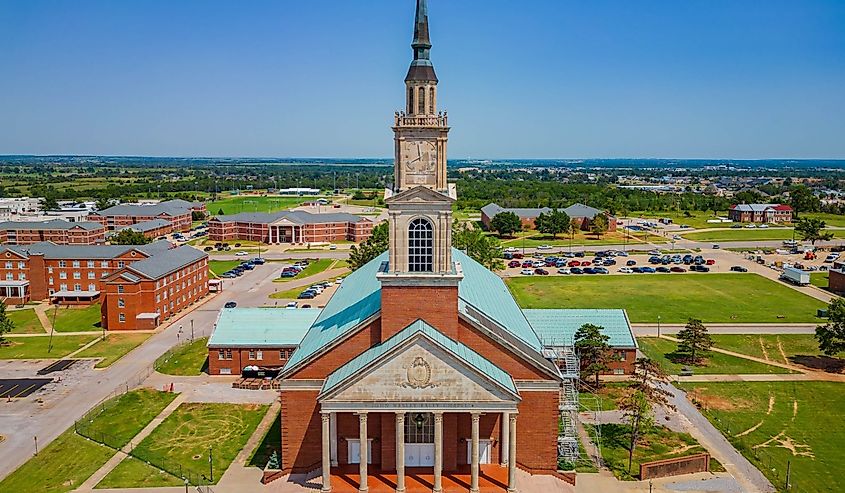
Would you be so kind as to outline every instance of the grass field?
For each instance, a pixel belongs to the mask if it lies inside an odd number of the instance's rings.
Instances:
[[[217,482],[240,451],[265,414],[268,406],[205,403],[187,403],[180,406],[134,449],[135,456],[158,467],[167,467],[171,473],[178,474],[179,469],[198,475],[209,475],[209,449],[212,456],[211,462],[214,472],[213,485]],[[171,485],[171,480],[164,475],[149,477],[149,468],[141,469],[129,463],[120,465],[104,478],[105,483],[117,488],[131,488],[142,484],[149,487]]]
[[[106,368],[147,340],[152,335],[147,333],[136,334],[130,333],[108,333],[105,340],[98,342],[89,348],[77,354],[75,357],[82,358],[104,358],[95,365],[96,368]]]
[[[659,363],[668,374],[678,375],[684,366],[689,366],[695,374],[775,374],[792,373],[790,370],[712,351],[706,354],[702,363],[693,366],[679,359],[679,355],[676,355],[677,343],[666,339],[640,337],[638,341],[641,350],[646,356]]]
[[[614,474],[618,478],[624,480],[634,480],[638,479],[640,463],[686,456],[701,453],[706,451],[691,435],[673,431],[661,426],[655,426],[648,433],[644,434],[640,442],[634,451],[631,472],[628,472],[628,457],[630,446],[630,426],[620,424],[610,423],[600,425],[602,441],[601,453],[606,465]],[[717,465],[716,470],[722,469]]]
[[[540,234],[535,231],[529,231],[518,234],[515,238],[504,238],[500,240],[504,247],[527,248],[532,248],[544,245],[548,245],[558,247],[567,247],[571,244],[568,236],[560,235],[556,238],[549,236]],[[604,235],[600,238],[582,233],[576,234],[571,243],[573,247],[578,246],[603,245],[620,245],[626,242],[622,232],[611,232]],[[664,243],[668,240],[661,236],[646,234],[631,234],[628,240],[628,244],[632,246],[642,244],[642,241],[648,241],[656,243]]]
[[[156,361],[156,371],[163,374],[179,376],[198,376],[205,370],[208,353],[207,345],[208,337],[197,339],[190,343],[184,344],[165,354]]]
[[[172,474],[154,467],[129,455],[119,464],[104,478],[95,487],[95,489],[103,489],[120,488],[124,485],[128,484],[132,484],[134,488],[159,487],[184,487],[184,483],[182,479],[178,478]]]
[[[224,197],[212,202],[207,203],[207,209],[210,215],[218,215],[219,210],[223,210],[223,215],[231,215],[246,212],[258,212],[269,213],[283,210],[298,206],[303,203],[320,197],[305,196],[300,197],[256,196],[258,195],[237,195]]]
[[[277,414],[275,419],[265,435],[261,442],[252,453],[247,465],[255,467],[264,468],[268,461],[273,451],[276,451],[281,460],[281,414]]]
[[[783,492],[787,463],[791,463],[791,491],[805,493],[845,491],[845,477],[841,473],[845,468],[845,428],[839,425],[845,405],[845,384],[829,382],[734,382],[728,383],[682,384],[689,395],[705,409],[705,414],[739,451],[754,464]]]
[[[776,282],[755,274],[689,274],[664,275],[519,277],[507,279],[507,283],[522,308],[625,308],[633,323],[656,323],[659,314],[663,323],[684,323],[691,317],[699,318],[708,323],[781,323],[820,322],[815,316],[817,309],[826,307],[825,303]]]
[[[98,302],[89,306],[81,308],[75,307],[58,307],[48,310],[47,315],[49,320],[53,323],[55,332],[64,332],[100,331],[101,313],[101,307]]]
[[[800,217],[816,218],[821,219],[825,221],[827,226],[838,227],[845,227],[845,215],[841,215],[824,213],[801,213]]]
[[[829,272],[812,272],[810,275],[810,280],[811,284],[824,289],[828,288],[829,282]]]
[[[728,242],[733,241],[755,241],[778,240],[793,239],[793,232],[792,228],[784,228],[750,229],[742,228],[740,229],[730,229],[714,231],[708,231],[688,233],[682,235],[685,239],[697,241],[724,241]],[[839,230],[828,230],[834,233],[836,238],[840,238],[845,237],[845,231]],[[795,238],[799,242],[801,238],[796,235]]]
[[[109,444],[110,447],[119,448],[124,446],[170,404],[178,394],[143,388],[125,393],[103,404],[99,409],[95,408],[86,415],[79,425],[81,434]]]
[[[281,278],[281,277],[274,279],[274,282],[287,282],[295,280],[299,280],[322,273],[339,262],[335,259],[310,259],[307,267],[295,277]]]
[[[639,217],[656,221],[662,218],[668,218],[672,219],[673,223],[679,225],[687,225],[695,229],[718,227],[719,223],[708,223],[707,219],[718,219],[713,215],[712,211],[689,211],[689,218],[682,212],[635,212],[628,215],[631,217]],[[719,216],[727,217],[727,210]],[[626,226],[628,224],[627,220],[622,219]],[[720,223],[730,226],[731,223]]]
[[[14,323],[15,327],[11,332],[13,334],[32,334],[45,333],[44,328],[37,316],[34,309],[24,309],[20,310],[7,310],[7,317]]]
[[[114,455],[114,450],[76,434],[71,427],[0,483],[0,491],[13,491],[17,493],[62,493],[74,490]],[[159,413],[176,396],[145,389],[128,393],[110,403],[117,404],[94,418],[88,418],[93,430],[106,430],[115,435],[117,441],[126,443]]]
[[[307,288],[304,287],[287,290],[275,292],[269,295],[269,298],[273,299],[288,300],[296,300],[299,294]]]
[[[8,344],[0,346],[0,359],[59,359],[77,350],[96,339],[98,335],[53,336],[53,349],[48,352],[50,336],[18,337],[7,337]]]
[[[210,272],[217,277],[237,266],[242,262],[239,260],[209,260],[208,264]]]
[[[623,397],[628,386],[626,383],[604,383],[598,392],[591,392],[582,389],[579,394],[579,400],[581,407],[581,411],[593,411],[597,410],[606,411],[618,409],[618,401]]]
[[[845,368],[845,353],[839,353],[839,358],[829,357],[822,354],[819,349],[818,344],[813,334],[750,335],[735,335],[717,334],[711,337],[715,345],[720,348],[776,362],[803,365],[811,368],[827,370]]]

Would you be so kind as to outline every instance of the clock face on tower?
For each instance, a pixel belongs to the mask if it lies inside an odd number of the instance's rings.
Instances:
[[[435,142],[427,140],[409,141],[407,140],[402,143],[401,152],[403,170],[406,176],[408,184],[421,185],[434,185],[436,181],[437,157],[437,147]]]

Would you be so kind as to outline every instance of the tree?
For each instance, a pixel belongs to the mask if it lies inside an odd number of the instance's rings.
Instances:
[[[5,334],[9,333],[14,330],[15,326],[14,322],[9,318],[6,312],[6,305],[4,301],[0,299],[0,345],[6,345],[8,342],[5,337]]]
[[[611,349],[609,343],[610,337],[602,333],[603,327],[587,323],[581,326],[576,332],[574,336],[574,345],[580,358],[582,373],[588,376],[595,375],[595,388],[600,386],[600,374],[609,370],[608,364],[611,358]]]
[[[700,354],[709,350],[713,344],[707,328],[699,319],[690,318],[684,328],[678,332],[677,337],[679,340],[677,347],[677,351],[682,354],[687,354],[691,363],[696,364],[700,358]]]
[[[810,241],[813,247],[817,241],[829,241],[834,237],[834,233],[825,231],[826,225],[826,221],[816,218],[805,217],[798,220],[794,228],[803,241]]]
[[[129,228],[126,228],[109,237],[109,242],[114,245],[144,245],[151,242],[151,238],[149,238],[142,233]]]
[[[103,210],[108,208],[112,206],[112,199],[109,197],[104,195],[104,196],[99,197],[96,202],[96,206],[97,210]]]
[[[453,223],[452,232],[452,242],[454,247],[463,251],[472,258],[490,270],[500,270],[504,268],[504,264],[502,260],[502,248],[498,241],[494,238],[485,234],[479,228],[471,228],[465,223],[458,223],[457,221]]]
[[[366,264],[387,250],[389,246],[389,227],[387,222],[382,222],[374,227],[370,237],[358,245],[353,245],[350,251],[349,260],[350,269],[354,271]]]
[[[568,232],[571,227],[571,221],[568,215],[564,212],[558,209],[554,209],[547,213],[541,213],[535,220],[535,229],[542,233],[552,235],[555,239],[558,234]]]
[[[815,212],[819,211],[821,204],[819,198],[815,196],[812,190],[806,186],[802,185],[799,185],[792,188],[789,192],[790,200],[790,204],[796,212]]]
[[[604,214],[597,214],[592,220],[590,224],[590,229],[592,234],[596,235],[597,238],[599,238],[608,231],[609,227],[609,222],[608,217]]]
[[[670,393],[664,386],[668,381],[668,377],[659,365],[648,358],[638,358],[635,362],[633,380],[626,395],[621,399],[619,406],[629,425],[631,434],[629,452],[628,471],[630,475],[635,448],[642,436],[647,433],[654,423],[653,406],[661,406],[672,410],[676,407],[669,402]]]
[[[815,332],[815,338],[819,343],[819,347],[822,352],[829,356],[835,356],[845,350],[845,299],[841,298],[837,298],[832,301],[828,307],[828,321],[826,324],[817,326]]]
[[[225,215],[224,211],[221,207],[218,211],[217,215],[220,216],[221,216]]]
[[[495,215],[491,221],[491,229],[498,232],[499,236],[507,236],[512,237],[517,232],[522,231],[522,224],[518,215],[510,211],[508,212],[501,212]]]
[[[206,216],[204,212],[202,211],[196,211],[196,210],[191,212],[192,217],[192,221],[202,221],[204,220]]]
[[[47,196],[41,200],[41,205],[42,209],[46,211],[59,209],[59,205],[57,199],[52,196]]]

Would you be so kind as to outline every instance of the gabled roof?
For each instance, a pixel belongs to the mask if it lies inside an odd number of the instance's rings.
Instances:
[[[791,210],[793,209],[790,206],[782,204],[737,204],[731,206],[731,210],[736,210],[742,212],[763,212],[769,209],[784,211]]]
[[[101,260],[104,259],[112,259],[123,255],[133,250],[141,252],[145,256],[150,254],[138,246],[126,245],[60,245],[50,242],[38,242],[25,247],[26,252],[30,255],[43,255],[45,259]],[[139,255],[139,259],[144,257]]]
[[[173,272],[208,256],[205,252],[196,249],[186,245],[165,251],[148,258],[130,264],[125,268],[130,271],[152,280],[159,279]]]
[[[571,218],[584,218],[593,219],[597,215],[604,213],[600,210],[580,203],[576,203],[562,210]]]
[[[368,218],[346,213],[325,213],[315,214],[303,211],[282,211],[275,213],[243,213],[231,215],[216,216],[211,221],[248,223],[259,224],[269,224],[284,220],[286,219],[296,224],[354,223],[370,220]]]
[[[424,337],[449,353],[468,366],[515,396],[519,396],[514,382],[511,376],[506,372],[467,346],[448,337],[421,320],[417,320],[385,341],[370,348],[337,369],[326,378],[320,394],[326,394],[344,382],[358,374],[367,367],[406,343],[419,337]]]
[[[608,344],[615,348],[634,348],[638,347],[625,311],[621,309],[527,309],[523,312],[543,343],[544,347],[551,347],[572,346],[575,334],[580,327],[588,323],[602,327],[602,333],[610,337]]]
[[[209,348],[228,347],[257,348],[287,346],[298,346],[304,335],[320,313],[319,309],[252,308],[233,308],[222,310],[218,316],[214,331],[207,344]]]
[[[504,208],[495,203],[491,203],[481,208],[481,211],[488,217],[492,219],[496,215],[502,212],[512,212],[522,219],[532,219],[537,217],[541,214],[551,212],[552,209],[547,207],[539,208]]]
[[[102,216],[115,216],[148,217],[157,216],[163,214],[174,216],[183,215],[191,212],[190,203],[180,200],[171,200],[152,205],[130,204],[123,204],[114,206],[93,213],[91,214]]]
[[[118,231],[127,230],[131,230],[142,233],[151,231],[173,225],[170,221],[163,219],[159,218],[157,219],[149,220],[140,222],[127,226],[119,228]]]
[[[78,228],[90,231],[102,230],[104,227],[101,223],[85,221],[79,222],[72,222],[60,219],[55,219],[44,221],[12,221],[0,222],[0,230],[68,230]]]
[[[389,253],[385,252],[347,277],[329,301],[314,324],[305,335],[299,349],[287,363],[285,371],[290,371],[340,340],[367,320],[378,314],[381,309],[381,284],[376,275],[388,260]],[[542,349],[542,344],[501,278],[459,250],[452,249],[452,260],[461,263],[464,277],[459,284],[459,309],[472,318],[471,310],[482,313],[485,317],[494,321],[497,330],[502,330],[538,355]]]
[[[415,187],[402,191],[385,199],[385,203],[389,205],[399,203],[411,203],[418,202],[422,204],[429,204],[438,202],[445,203],[454,203],[455,199],[444,193],[422,186]]]

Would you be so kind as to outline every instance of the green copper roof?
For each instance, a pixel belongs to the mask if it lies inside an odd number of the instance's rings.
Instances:
[[[236,347],[253,348],[287,346],[297,346],[308,329],[313,323],[320,313],[319,309],[246,308],[222,309],[218,318],[215,329],[208,343],[208,347]]]
[[[382,343],[372,347],[336,370],[328,376],[323,385],[321,393],[329,392],[343,382],[355,375],[375,361],[418,335],[427,337],[431,341],[454,356],[465,364],[512,393],[518,395],[513,379],[509,374],[463,344],[453,340],[421,320],[418,320]]]
[[[360,325],[364,321],[378,313],[381,308],[381,284],[376,275],[383,262],[389,260],[386,252],[347,277],[329,301],[318,318],[305,335],[298,349],[286,365],[285,370],[293,368]],[[492,320],[509,334],[539,353],[542,349],[542,344],[501,278],[459,250],[452,249],[453,260],[461,264],[464,276],[459,285],[459,310],[472,318],[470,311],[477,311]]]
[[[621,309],[525,309],[524,313],[546,347],[560,346],[573,344],[575,332],[583,325],[588,323],[603,327],[602,333],[610,337],[609,343],[612,347],[623,348],[635,348],[637,345],[625,311]]]

